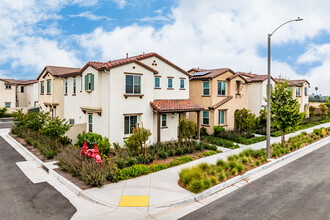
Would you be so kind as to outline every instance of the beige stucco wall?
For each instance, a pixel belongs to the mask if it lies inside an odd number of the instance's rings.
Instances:
[[[309,86],[307,82],[305,82],[302,87],[297,87],[300,88],[300,94],[302,95],[298,96],[296,94],[296,87],[292,87],[293,94],[293,98],[297,99],[299,103],[300,107],[300,112],[306,112],[306,117],[309,117],[309,96],[308,98],[309,90]],[[305,88],[307,88],[307,95],[305,95]]]
[[[11,89],[6,89],[6,83],[4,81],[0,80],[0,108],[6,107],[5,106],[6,101],[11,103],[11,108],[15,108],[16,106],[16,85],[11,85]]]
[[[248,90],[249,95],[248,98],[249,102],[249,106],[248,108],[250,111],[258,116],[260,112],[260,110],[264,108],[267,104],[268,103],[264,100],[267,98],[267,80],[262,81],[264,82],[257,82],[249,83],[248,88],[249,86],[249,92]],[[271,84],[273,88],[275,87],[275,83],[272,79],[271,81]]]
[[[42,110],[46,112],[50,112],[51,110],[50,106],[46,107],[44,103],[50,103],[55,104],[56,102],[56,114],[59,118],[63,119],[63,95],[64,97],[63,90],[63,79],[61,78],[52,76],[51,74],[46,71],[41,75],[39,79],[38,92],[38,96],[39,104]],[[47,94],[47,80],[51,79],[51,94]],[[44,81],[44,95],[40,94],[41,90],[41,81]]]
[[[82,76],[77,77],[77,95],[72,97],[72,77],[68,77],[68,95],[64,97],[64,119],[74,118],[76,123],[85,123],[86,132],[88,129],[88,114],[83,113],[80,107],[83,106],[95,108],[102,108],[101,116],[93,112],[93,132],[98,133],[109,138],[111,142],[118,142],[122,147],[125,139],[130,135],[124,135],[124,117],[127,115],[138,115],[138,123],[143,123],[143,126],[151,131],[152,135],[147,144],[155,143],[157,139],[157,117],[149,103],[156,99],[189,99],[189,89],[188,76],[155,57],[140,61],[160,72],[156,75],[161,77],[161,89],[154,89],[154,78],[155,76],[153,72],[135,63],[132,63],[113,68],[109,71],[98,71],[89,66],[82,74]],[[125,74],[141,74],[141,89],[142,99],[138,96],[125,98]],[[177,139],[178,133],[177,127],[179,122],[177,113],[169,113],[167,116],[167,128],[161,128],[161,140],[165,141]],[[86,92],[84,88],[85,84],[85,75],[90,73],[94,75],[94,90],[90,92]],[[173,90],[167,90],[167,76],[173,77]],[[180,78],[185,78],[185,90],[179,89],[180,85]],[[80,93],[81,77],[83,88]],[[158,65],[152,66],[155,60]]]
[[[36,107],[38,100],[38,83],[34,83],[36,84],[24,85],[18,85],[17,87],[17,91],[18,107],[26,107],[31,108]],[[21,87],[24,87],[24,91],[22,94],[21,90]]]
[[[197,103],[202,106],[205,110],[223,100],[230,95],[234,97],[226,103],[215,109],[210,111],[209,115],[210,117],[210,126],[204,126],[209,134],[213,134],[213,126],[218,125],[219,117],[219,110],[225,110],[225,123],[223,126],[228,130],[234,129],[234,114],[237,109],[241,109],[245,108],[248,109],[248,88],[247,84],[241,85],[240,95],[236,95],[236,81],[238,80],[244,83],[244,80],[239,77],[236,77],[227,82],[226,79],[234,74],[229,71],[221,75],[210,80],[210,96],[203,96],[203,85],[202,80],[190,80],[190,98]],[[226,92],[226,96],[218,96],[217,91],[217,85],[218,81],[226,81]],[[197,122],[197,117],[196,113],[189,113],[190,117],[193,121]],[[202,122],[202,117],[203,113],[201,111],[200,116],[201,124]]]
[[[84,131],[86,131],[86,123],[77,123],[76,125],[75,123],[65,135],[69,137],[71,140],[72,138],[72,142],[74,145],[77,141],[77,135],[83,132]]]

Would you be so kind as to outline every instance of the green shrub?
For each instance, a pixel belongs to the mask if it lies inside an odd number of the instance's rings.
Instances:
[[[226,177],[222,172],[220,173],[219,174],[219,181],[221,181],[221,182],[225,180],[226,178]]]
[[[47,159],[51,159],[54,158],[55,154],[55,152],[51,150],[47,151],[46,155],[45,155]]]
[[[179,175],[180,179],[184,185],[185,186],[190,185],[190,184],[193,180],[197,180],[201,179],[202,175],[202,174],[201,170],[197,167],[194,167],[190,168],[185,168],[180,171]]]
[[[158,156],[160,159],[164,159],[168,158],[168,155],[164,150],[162,151],[158,154]]]
[[[227,172],[226,170],[225,175],[226,178],[230,176],[230,172],[228,170]]]
[[[213,175],[210,179],[211,185],[215,185],[217,182],[216,176],[215,178]]]
[[[220,133],[226,130],[225,129],[225,128],[220,125],[217,125],[213,127],[214,131],[214,136],[220,135],[218,134]]]
[[[204,190],[205,189],[207,189],[211,187],[211,183],[209,179],[205,178],[203,181]]]
[[[223,168],[226,163],[226,162],[221,159],[218,159],[216,163],[217,166],[222,166]]]
[[[206,163],[200,163],[199,165],[198,163],[198,168],[199,168],[203,171],[209,172],[210,170],[210,165]]]
[[[232,176],[233,175],[237,175],[238,171],[237,168],[233,168],[231,171]]]
[[[253,163],[252,162],[251,167],[254,167],[256,165]]]
[[[243,157],[241,160],[243,164],[246,164],[250,161],[245,157]]]
[[[87,184],[91,186],[101,187],[105,183],[106,179],[106,175],[101,165],[97,164],[94,160],[90,160],[83,163],[82,164],[81,171],[80,176],[81,174],[81,179]]]
[[[87,140],[88,146],[90,148],[94,148],[94,144],[92,144],[96,142],[98,144],[98,148],[99,152],[102,157],[105,155],[105,156],[109,156],[109,154],[111,150],[111,145],[108,138],[106,137],[102,137],[102,135],[90,132],[87,133],[83,132],[83,133],[78,134],[77,138],[78,140],[76,144],[78,146],[82,149],[84,140]]]
[[[130,167],[125,167],[127,168],[122,169],[122,179],[125,180],[130,178],[135,177],[142,175],[149,174],[150,170],[146,165],[142,165],[138,164],[140,165],[134,165]]]
[[[201,192],[203,189],[203,185],[201,181],[196,179],[193,180],[193,182],[192,180],[188,186],[188,190],[195,193]]]
[[[258,166],[260,166],[260,164],[261,164],[259,160],[258,160],[254,163]]]
[[[241,164],[238,164],[236,167],[239,173],[243,172],[246,168]]]

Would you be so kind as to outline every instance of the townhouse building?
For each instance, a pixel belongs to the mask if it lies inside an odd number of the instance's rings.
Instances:
[[[78,71],[74,69],[70,72],[62,73],[57,77],[45,68],[38,81],[41,87],[41,81],[51,80],[50,84],[55,83],[55,78],[58,79],[58,88],[54,93],[53,99],[47,100],[46,105],[53,108],[46,108],[49,111],[56,106],[56,115],[62,118],[69,120],[73,126],[68,133],[69,137],[75,139],[75,136],[83,131],[98,133],[109,138],[111,142],[117,142],[123,146],[125,140],[132,132],[132,128],[138,124],[150,130],[152,134],[147,144],[163,141],[174,140],[178,138],[178,126],[180,117],[186,117],[187,112],[195,112],[197,116],[203,108],[189,99],[189,79],[191,75],[163,57],[156,53],[149,53],[140,55],[106,62],[89,62],[82,68]],[[45,106],[45,101],[41,101],[41,105]],[[62,103],[58,97],[63,97]]]
[[[0,108],[6,107],[9,113],[16,111],[17,109],[21,109],[25,112],[30,108],[38,107],[38,80],[24,80],[4,79],[0,79]]]
[[[204,69],[194,68],[188,71],[192,76],[190,80],[190,99],[203,107],[203,111],[200,116],[202,121],[201,126],[206,128],[207,132],[212,135],[213,131],[213,127],[216,125],[221,125],[227,130],[231,130],[235,128],[234,116],[236,111],[243,108],[248,109],[249,105],[248,97],[248,81],[240,74],[236,73],[229,68],[213,69]],[[191,113],[190,117],[197,122],[199,117]]]
[[[236,72],[246,79],[249,84],[248,87],[249,87],[248,92],[248,99],[249,101],[248,108],[250,111],[258,116],[260,112],[260,110],[265,109],[266,109],[267,104],[266,100],[267,96],[267,80],[268,76],[266,75],[259,75],[250,73],[242,72]],[[276,81],[272,76],[271,78],[271,86],[274,87],[276,82]]]

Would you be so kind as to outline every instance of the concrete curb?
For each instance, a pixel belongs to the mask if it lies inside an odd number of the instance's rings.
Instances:
[[[272,166],[277,163],[295,155],[324,142],[329,141],[330,143],[330,136],[325,138],[307,146],[299,149],[286,155],[272,161],[268,163],[253,169],[241,175],[235,177],[222,183],[208,189],[198,194],[186,197],[187,198],[181,200],[163,204],[162,205],[148,206],[154,208],[160,208],[171,207],[182,204],[198,201],[205,198],[234,184]],[[72,191],[77,195],[97,204],[103,205],[109,207],[116,208],[117,206],[99,200],[90,195],[81,189],[73,183],[64,177],[53,170],[47,168],[43,162],[13,138],[9,134],[5,134],[6,137],[15,144],[27,154],[35,161],[53,177],[55,178]]]
[[[27,154],[34,161],[42,168],[48,172],[50,176],[54,177],[56,179],[72,191],[77,195],[82,197],[92,202],[102,205],[114,208],[115,206],[111,204],[105,203],[98,200],[93,197],[85,192],[73,183],[55,171],[51,169],[50,169],[37,157],[26,148],[18,142],[12,137],[8,134],[5,134],[6,138],[7,138]]]
[[[242,175],[237,176],[220,184],[214,186],[202,192],[192,196],[190,196],[182,200],[164,204],[163,205],[149,206],[155,208],[160,208],[171,207],[182,204],[189,203],[194,201],[198,201],[207,197],[230,186],[235,184],[253,175],[274,165],[297,154],[298,154],[324,142],[330,142],[330,136],[323,139],[290,153],[277,159],[274,159],[268,163],[248,171]]]

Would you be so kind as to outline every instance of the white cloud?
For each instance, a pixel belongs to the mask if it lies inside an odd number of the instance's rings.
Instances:
[[[119,8],[122,9],[127,5],[127,1],[125,0],[112,0],[116,3],[117,3]]]
[[[314,1],[302,0],[283,1],[285,0],[273,1],[269,0],[263,1],[259,0],[243,1],[225,1],[211,0],[207,1],[193,0],[181,0],[176,8],[172,9],[171,18],[173,22],[158,29],[146,25],[140,26],[136,24],[125,27],[118,27],[111,31],[106,31],[101,28],[95,29],[92,33],[84,34],[78,37],[81,46],[87,49],[88,53],[102,60],[106,60],[124,57],[126,52],[133,55],[145,52],[154,51],[159,53],[180,66],[186,69],[193,67],[210,68],[229,67],[234,70],[249,71],[261,74],[266,74],[267,68],[267,59],[259,55],[258,51],[260,47],[267,48],[267,34],[272,32],[276,27],[288,20],[301,16],[305,20],[301,22],[294,22],[279,29],[272,37],[272,45],[281,45],[292,42],[305,43],[322,32],[330,32],[330,15],[327,11],[330,6],[330,2],[323,0]],[[286,63],[272,60],[272,72],[291,79],[308,77],[311,75],[304,76],[298,75],[291,66]],[[301,62],[305,59],[301,58],[297,61]],[[146,16],[147,20],[152,18]],[[316,83],[311,78],[312,83]]]
[[[92,13],[88,11],[87,12],[83,12],[79,14],[75,15],[69,15],[69,17],[80,17],[85,18],[87,19],[96,21],[97,20],[104,20],[102,19],[108,20],[112,20],[112,19],[106,16],[99,16]]]
[[[330,43],[327,44],[319,45],[317,45],[313,44],[309,46],[308,50],[298,58],[297,62],[300,63],[311,63],[319,61],[325,61],[330,59]]]

